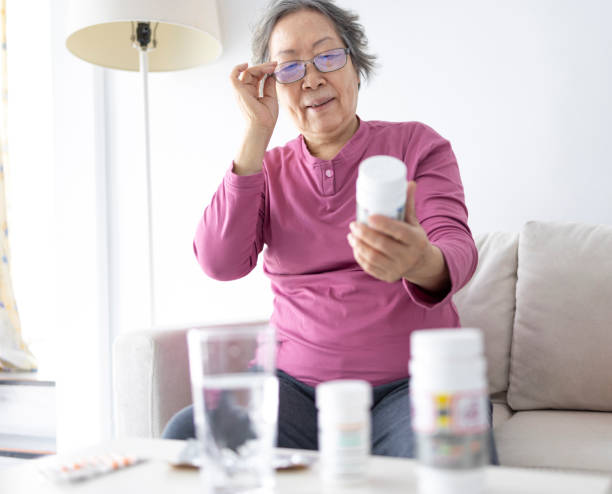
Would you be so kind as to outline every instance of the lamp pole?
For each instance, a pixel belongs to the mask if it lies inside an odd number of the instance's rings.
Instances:
[[[132,34],[132,39],[134,47],[139,50],[140,62],[139,66],[142,77],[142,86],[144,101],[144,122],[145,144],[146,190],[147,188],[148,249],[149,279],[150,327],[155,327],[156,323],[155,277],[154,268],[153,213],[152,208],[152,188],[150,144],[149,108],[148,85],[148,51],[156,47],[156,41],[153,34],[153,39],[150,22],[138,22],[136,30],[136,35]]]

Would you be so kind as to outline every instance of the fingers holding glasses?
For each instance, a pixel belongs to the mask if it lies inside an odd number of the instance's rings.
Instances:
[[[278,102],[276,96],[275,80],[271,76],[276,66],[276,62],[269,62],[249,67],[247,62],[234,67],[230,75],[230,80],[233,86],[241,109],[250,127],[262,127],[271,132],[275,125],[278,117]],[[260,87],[263,83],[263,90],[260,94]]]
[[[230,78],[234,86],[239,86],[240,83],[257,87],[262,79],[267,75],[269,75],[273,73],[276,66],[276,62],[269,62],[249,67],[247,63],[240,64],[234,67],[231,73]]]
[[[275,77],[271,74],[265,74],[262,88],[259,96],[263,98],[271,98],[275,100],[277,99],[276,90],[276,82]]]

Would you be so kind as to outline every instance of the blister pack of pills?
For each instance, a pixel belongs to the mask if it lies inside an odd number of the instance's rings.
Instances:
[[[145,462],[145,458],[112,453],[104,453],[106,454],[95,455],[67,460],[58,458],[54,461],[48,463],[40,468],[43,474],[48,478],[57,482],[72,482],[81,481],[130,467]]]

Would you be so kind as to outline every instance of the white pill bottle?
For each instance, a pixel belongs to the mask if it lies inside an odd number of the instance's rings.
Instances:
[[[373,214],[379,214],[403,221],[405,217],[405,208],[407,188],[407,172],[405,163],[394,157],[383,155],[377,155],[365,159],[359,166],[359,171],[356,186],[357,216],[357,222],[367,223],[367,218]]]
[[[320,458],[321,478],[325,483],[335,485],[350,485],[362,482],[366,477],[371,448],[371,426],[370,409],[372,405],[372,388],[368,382],[360,380],[335,380],[319,384],[316,389],[316,405],[318,409],[318,435]]]
[[[486,363],[483,353],[483,336],[479,329],[460,329],[420,330],[411,333],[410,390],[412,422],[415,438],[419,494],[480,494],[484,492],[484,467],[489,464],[489,435],[486,370]]]

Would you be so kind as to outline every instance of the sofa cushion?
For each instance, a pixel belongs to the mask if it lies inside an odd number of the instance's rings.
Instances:
[[[160,437],[165,426],[174,413],[191,403],[191,392],[188,365],[187,344],[186,335],[188,328],[136,331],[120,335],[114,342],[113,363],[113,379],[116,433],[117,437]]]
[[[612,411],[612,303],[612,227],[601,225],[570,224],[531,222],[526,224],[520,235],[518,254],[518,273],[515,323],[512,342],[508,402],[513,410],[522,410],[546,408],[603,411]]]
[[[518,412],[494,431],[500,464],[504,466],[577,469],[604,472],[612,472],[612,414],[599,412],[579,412],[544,410]]]
[[[501,426],[511,418],[513,414],[512,410],[504,403],[492,402],[493,418],[492,416],[493,428],[495,429]]]
[[[479,255],[478,266],[474,275],[468,284],[455,294],[453,299],[457,307],[462,326],[479,328],[483,330],[488,371],[489,393],[496,393],[507,390],[511,336],[514,317],[517,261],[518,233],[509,233],[496,232],[474,236]]]

